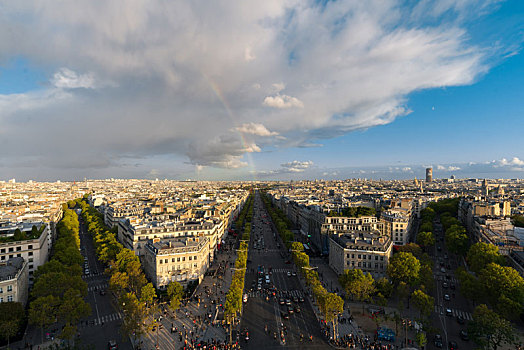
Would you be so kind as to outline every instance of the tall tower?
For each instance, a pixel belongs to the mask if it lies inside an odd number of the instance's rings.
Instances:
[[[431,168],[426,168],[426,182],[432,182],[432,170],[434,170],[430,167]]]

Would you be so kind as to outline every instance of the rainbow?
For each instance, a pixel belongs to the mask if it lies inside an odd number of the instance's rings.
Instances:
[[[243,133],[237,130],[237,127],[240,125],[227,100],[223,94],[221,90],[214,80],[207,76],[205,73],[201,72],[202,76],[216,96],[219,100],[226,111],[232,123],[233,129],[239,134],[242,146],[245,150],[247,148],[248,144]],[[253,180],[256,180],[256,170],[254,161],[252,156],[250,152],[245,153],[247,159],[248,165],[253,175]]]

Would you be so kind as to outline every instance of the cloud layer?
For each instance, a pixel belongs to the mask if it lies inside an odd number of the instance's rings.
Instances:
[[[410,112],[405,103],[408,94],[423,89],[470,84],[486,70],[487,52],[469,42],[465,22],[492,9],[489,1],[424,1],[413,7],[404,7],[405,2],[392,0],[316,2],[312,1],[280,0],[225,2],[136,0],[123,6],[112,2],[83,0],[68,3],[45,0],[37,3],[9,0],[3,3],[0,21],[0,63],[20,56],[48,71],[49,79],[40,90],[13,95],[0,95],[0,145],[6,152],[0,154],[0,163],[5,167],[55,167],[62,168],[121,167],[130,164],[146,173],[142,160],[149,157],[169,157],[173,167],[196,167],[241,168],[247,165],[246,154],[260,152],[266,147],[311,146],[316,140],[335,137],[355,130],[389,123]],[[282,165],[290,171],[302,168]],[[80,139],[85,146],[73,147]]]

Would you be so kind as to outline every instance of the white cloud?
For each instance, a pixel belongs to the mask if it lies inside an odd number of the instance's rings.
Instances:
[[[181,1],[136,0],[123,7],[112,2],[81,0],[73,2],[39,1],[37,6],[28,1],[4,0],[0,20],[0,63],[21,57],[30,62],[56,71],[40,92],[0,96],[0,121],[4,153],[0,157],[2,164],[11,164],[21,157],[41,159],[42,164],[80,158],[75,147],[56,152],[64,144],[74,144],[79,138],[91,144],[81,155],[93,160],[103,153],[116,162],[124,157],[167,157],[175,170],[184,161],[194,165],[235,168],[246,166],[243,157],[246,152],[258,152],[271,144],[254,138],[270,136],[274,148],[318,145],[319,139],[332,138],[356,130],[386,124],[410,112],[406,99],[413,91],[470,84],[487,70],[486,63],[494,52],[472,44],[467,28],[469,18],[477,18],[480,9],[487,12],[490,1],[467,1],[461,6],[443,5],[441,1],[425,1],[415,9],[399,0],[337,1],[323,3],[294,0],[279,0],[201,3]],[[437,19],[428,24],[422,14],[426,13]],[[146,165],[141,170],[144,175],[157,166]],[[240,139],[239,131],[249,136],[244,144]],[[95,89],[108,86],[112,87],[99,94]],[[19,135],[25,135],[24,142],[19,143]],[[44,129],[46,138],[39,137]],[[33,174],[39,164],[34,163]]]
[[[300,161],[294,160],[294,161],[282,164],[281,163],[281,167],[288,169],[291,171],[297,172],[302,171],[313,166],[314,163],[311,161]]]
[[[412,171],[411,167],[403,167],[402,170],[404,172],[412,172]]]
[[[257,136],[273,136],[278,135],[278,133],[269,131],[263,124],[257,123],[246,123],[234,129],[238,131],[245,134],[249,134]]]
[[[524,160],[522,160],[517,157],[513,157],[512,159],[508,161],[506,158],[502,158],[500,161],[496,162],[498,166],[524,166]]]
[[[461,170],[461,168],[457,166],[449,166],[448,169],[448,171],[456,171]]]
[[[244,57],[245,61],[249,62],[255,60],[256,58],[256,57],[252,52],[251,48],[250,47],[246,47],[244,54]]]
[[[74,89],[77,88],[87,88],[91,89],[96,87],[95,78],[93,73],[79,74],[67,68],[62,68],[54,74],[51,82],[55,87],[60,88]]]
[[[303,108],[304,106],[303,102],[296,98],[286,95],[276,95],[274,96],[267,96],[264,100],[263,104],[267,106],[282,109],[295,107],[298,108]]]

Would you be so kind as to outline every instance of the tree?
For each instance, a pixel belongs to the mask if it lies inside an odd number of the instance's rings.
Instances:
[[[454,224],[448,228],[445,232],[445,236],[446,244],[449,250],[455,254],[464,255],[467,253],[469,246],[469,240],[466,234],[465,228],[460,224]]]
[[[153,304],[156,297],[157,297],[155,289],[152,284],[153,283],[149,283],[145,285],[141,288],[141,290],[140,301],[146,305],[146,308],[151,308]]]
[[[505,343],[509,344],[514,341],[515,336],[513,328],[510,322],[504,319],[488,308],[484,303],[475,308],[473,315],[473,319],[470,323],[468,329],[473,340],[480,346],[484,348],[496,350],[500,346]]]
[[[357,300],[361,302],[369,302],[372,296],[376,290],[374,280],[370,273],[365,273],[360,269],[348,269],[340,276],[339,280],[342,286],[345,290],[348,295],[350,294]]]
[[[474,276],[466,271],[463,267],[458,267],[455,273],[458,278],[460,287],[461,294],[474,302],[480,301],[482,297],[482,291],[478,279]]]
[[[524,280],[515,269],[498,265],[494,263],[489,263],[485,268],[480,271],[478,279],[480,286],[491,305],[496,305],[503,295],[521,305],[524,303]]]
[[[381,294],[384,298],[389,299],[391,296],[393,292],[393,285],[387,278],[383,277],[375,281],[375,288],[377,292],[377,294]]]
[[[426,294],[421,290],[419,289],[420,290],[415,290],[412,294],[412,299],[413,303],[418,310],[419,310],[421,319],[424,315],[426,317],[430,315],[433,310],[434,306],[434,298]]]
[[[121,328],[121,332],[124,339],[132,335],[133,335],[135,340],[141,336],[145,333],[144,321],[147,313],[145,309],[145,305],[138,300],[135,294],[131,293],[127,293],[119,300],[122,304],[122,310],[124,314],[123,322]]]
[[[418,259],[414,257],[411,253],[400,252],[392,256],[389,262],[387,269],[387,273],[390,278],[397,284],[402,281],[404,281],[411,285],[415,284],[419,276],[420,267],[420,263]]]
[[[41,341],[43,344],[43,333],[44,329],[55,322],[55,318],[57,314],[57,310],[59,303],[59,299],[52,295],[47,295],[49,296],[40,297],[34,300],[30,303],[29,312],[29,323],[39,326],[41,330]]]
[[[417,258],[419,258],[422,254],[422,250],[418,244],[414,243],[408,243],[408,244],[398,247],[398,252],[403,252],[410,253],[416,257]]]
[[[25,314],[24,309],[21,303],[13,302],[4,302],[0,304],[0,334],[2,338],[7,340],[8,346],[9,349],[9,346],[10,339],[17,334],[23,322]]]
[[[504,259],[499,253],[498,247],[492,244],[488,244],[483,242],[479,242],[472,245],[468,251],[466,259],[471,270],[477,273],[479,273],[484,267],[490,263],[495,263],[501,265],[504,263]]]
[[[70,287],[65,293],[61,303],[58,309],[58,315],[60,320],[64,321],[66,326],[63,330],[60,336],[63,339],[71,339],[76,332],[76,325],[78,324],[79,320],[90,315],[91,313],[91,308],[89,303],[85,302],[80,292]]]
[[[170,302],[169,306],[170,308],[175,314],[176,316],[176,311],[179,309],[184,290],[182,286],[179,282],[173,281],[174,282],[170,282],[167,288],[167,294],[169,298]]]
[[[427,337],[425,332],[418,332],[416,335],[416,342],[418,346],[422,349],[424,349],[424,348],[427,343]]]
[[[427,247],[435,244],[435,239],[433,233],[429,231],[425,231],[427,232],[419,232],[417,236],[417,243],[424,247]]]

